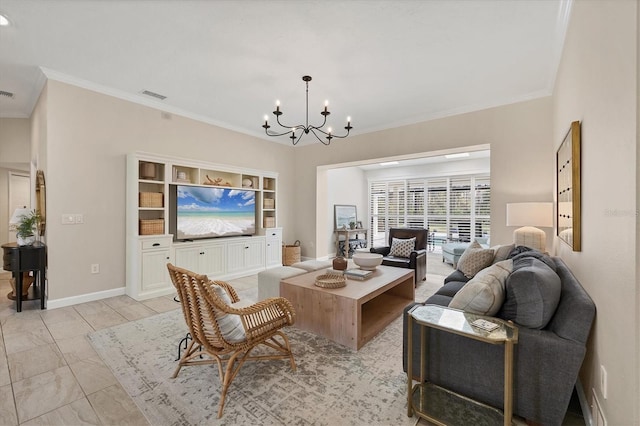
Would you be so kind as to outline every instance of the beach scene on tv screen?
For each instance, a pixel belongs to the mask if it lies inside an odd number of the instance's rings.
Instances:
[[[182,186],[177,186],[177,217],[176,230],[178,239],[206,238],[239,235],[253,235],[255,231],[255,192],[231,189]]]

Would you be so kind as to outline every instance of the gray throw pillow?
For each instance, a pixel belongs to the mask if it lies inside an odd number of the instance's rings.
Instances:
[[[506,281],[506,297],[499,316],[525,327],[535,329],[543,329],[548,323],[554,314],[560,299],[561,289],[561,281],[559,277],[550,267],[540,260],[532,257],[524,257],[514,260],[513,271]]]
[[[507,245],[499,245],[491,247],[495,252],[493,261],[491,262],[494,264],[508,259],[509,255],[516,245],[512,244],[509,244]]]

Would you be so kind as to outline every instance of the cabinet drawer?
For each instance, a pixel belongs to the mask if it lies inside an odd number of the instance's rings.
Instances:
[[[269,229],[265,229],[265,235],[267,239],[282,239],[282,228],[271,228]]]
[[[170,245],[170,241],[172,240],[165,238],[158,238],[156,239],[150,239],[144,240],[140,243],[142,243],[142,250],[155,249],[164,248],[168,248]]]

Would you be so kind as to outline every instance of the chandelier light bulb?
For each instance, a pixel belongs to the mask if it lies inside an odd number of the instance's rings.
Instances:
[[[330,127],[327,129],[329,134],[333,133],[332,132],[332,128]]]
[[[264,117],[264,121],[267,122],[268,120],[268,115],[265,114]]]
[[[348,115],[347,119],[348,125],[351,121],[351,117],[349,116]]]

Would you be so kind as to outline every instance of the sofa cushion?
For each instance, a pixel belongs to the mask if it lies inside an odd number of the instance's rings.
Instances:
[[[466,281],[450,281],[438,289],[435,294],[443,295],[451,297],[454,297],[466,283]]]
[[[494,257],[494,252],[491,248],[486,249],[481,246],[477,241],[473,241],[461,256],[458,262],[457,267],[466,277],[471,278],[475,276],[479,271],[490,265]]]
[[[560,299],[561,291],[561,282],[559,276],[544,262],[534,257],[520,257],[513,261],[513,271],[506,281],[506,298],[499,316],[507,320],[511,320],[522,326],[535,329],[541,329],[545,327],[552,317]]]
[[[412,238],[404,239],[392,238],[392,242],[389,255],[391,256],[407,258],[409,257],[411,253],[415,248],[416,238],[414,237]]]
[[[505,245],[499,245],[491,247],[494,251],[494,258],[492,262],[494,264],[505,260],[509,258],[509,255],[516,245],[513,244],[509,244]]]
[[[449,282],[456,281],[462,282],[465,283],[471,279],[469,278],[468,278],[460,271],[456,269],[443,280],[445,284]]]
[[[458,291],[449,304],[449,307],[463,310],[467,312],[483,315],[493,316],[499,311],[504,301],[505,295],[505,285],[507,278],[512,271],[513,267],[513,260],[505,260],[488,267],[479,272]]]
[[[307,261],[298,262],[291,265],[291,267],[302,269],[308,272],[312,272],[320,269],[332,267],[332,263],[330,261],[314,260],[305,260]]]

